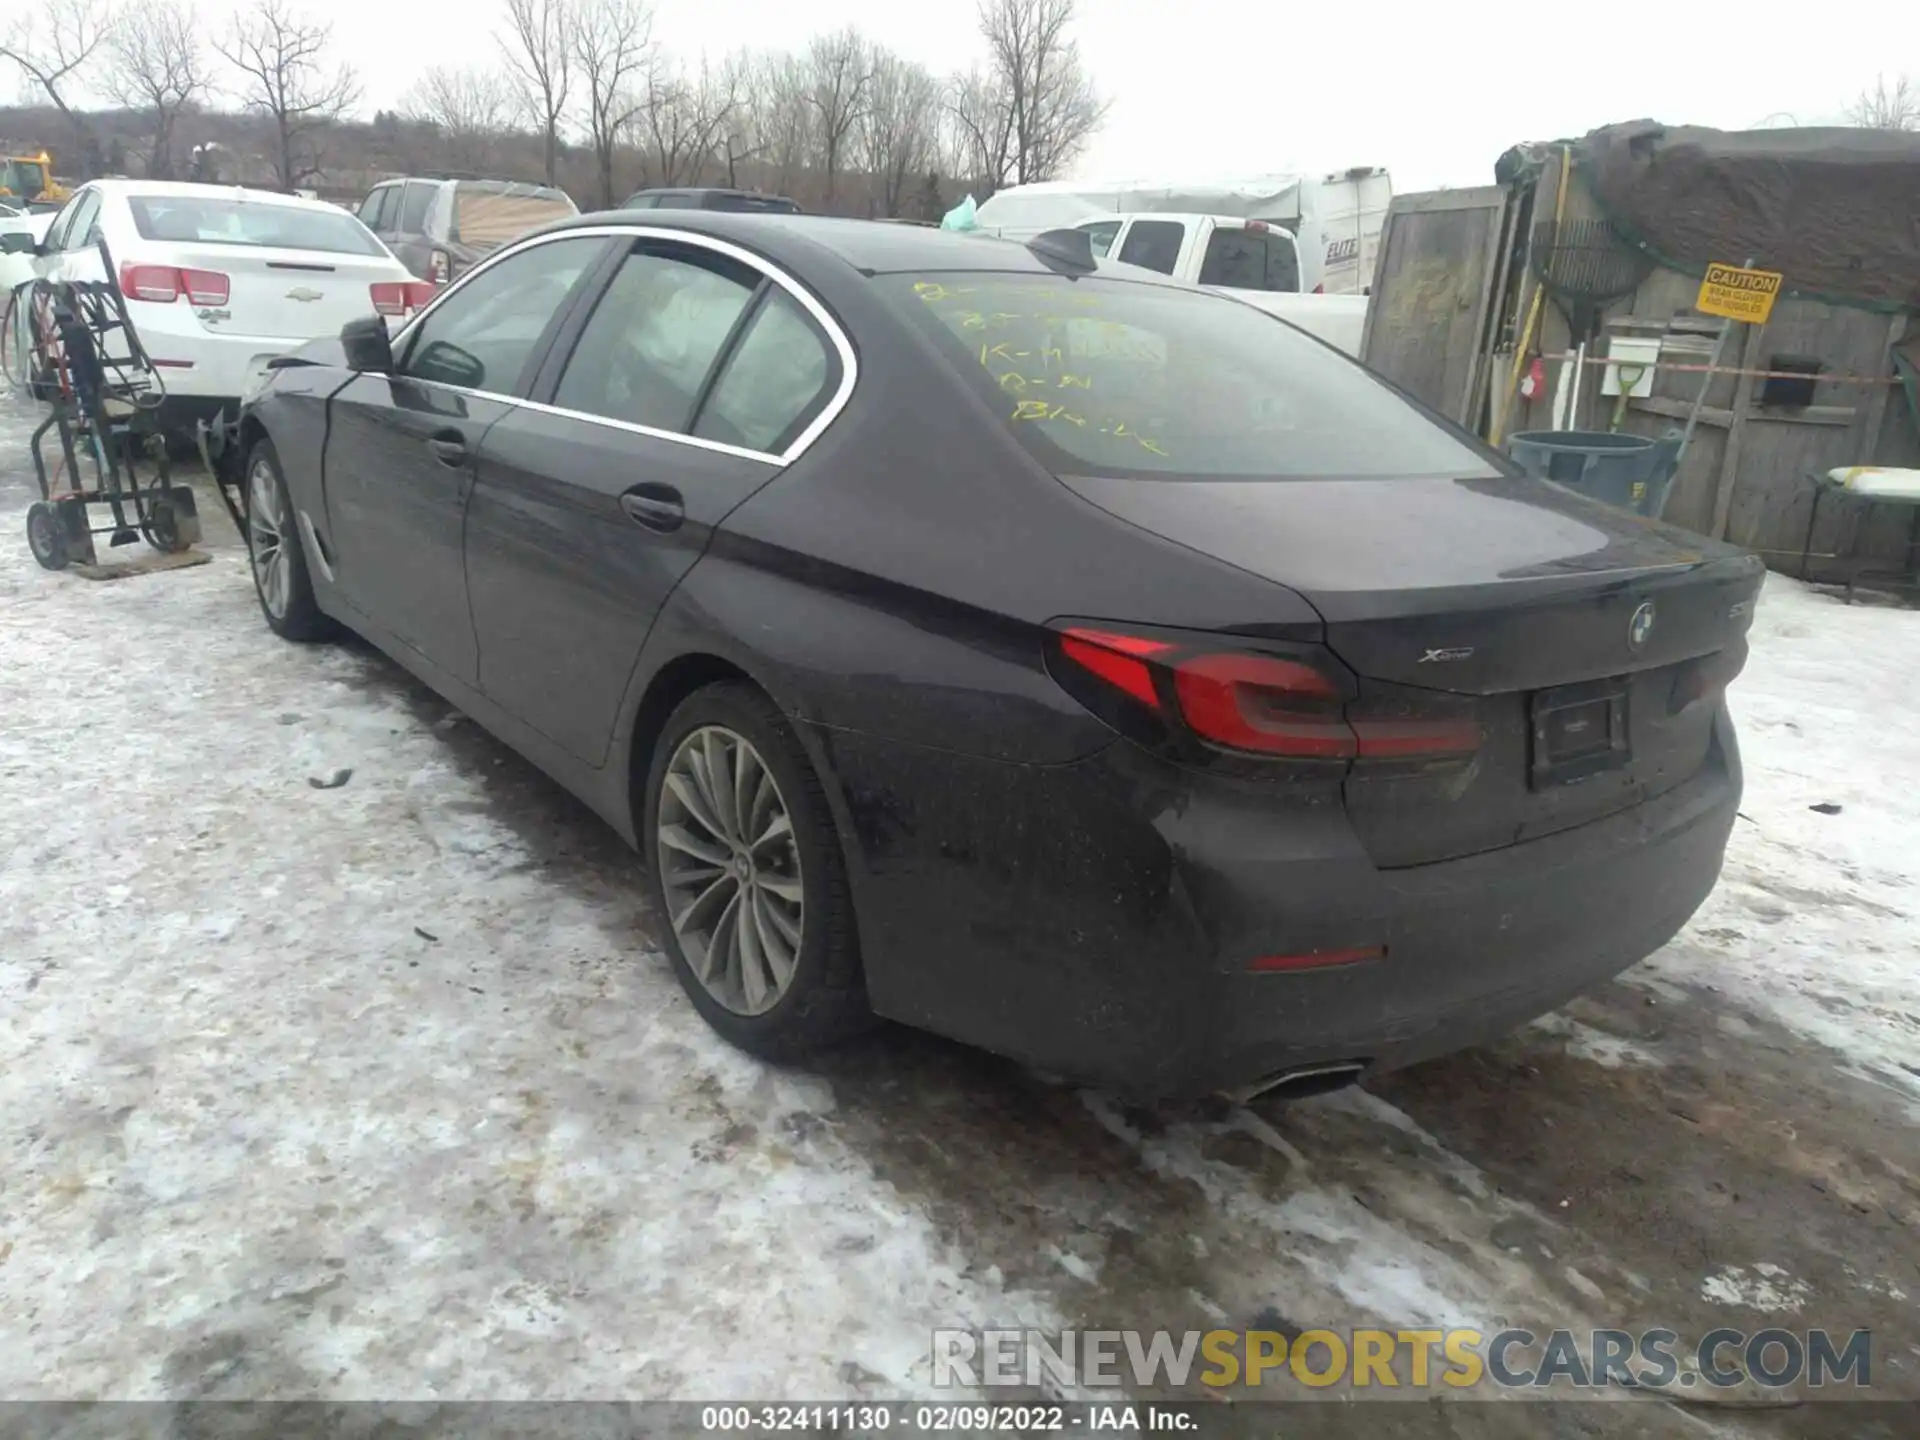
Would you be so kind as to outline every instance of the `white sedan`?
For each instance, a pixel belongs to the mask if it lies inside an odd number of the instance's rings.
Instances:
[[[106,278],[99,243],[104,237],[135,328],[165,390],[160,417],[163,428],[189,434],[200,419],[237,418],[240,398],[264,375],[268,362],[315,338],[336,334],[346,321],[380,313],[395,328],[436,294],[434,286],[417,280],[355,216],[325,202],[236,187],[112,179],[82,185],[54,219],[32,260],[33,273],[44,279],[98,281]]]

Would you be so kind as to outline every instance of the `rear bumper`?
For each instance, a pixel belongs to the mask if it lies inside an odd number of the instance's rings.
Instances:
[[[224,405],[237,417],[241,400],[263,374],[268,361],[291,353],[322,334],[289,337],[220,335],[205,331],[183,306],[133,306],[128,307],[143,345],[170,400],[196,403],[175,409],[212,414]],[[179,313],[156,317],[146,311],[175,311]],[[388,319],[389,332],[397,328],[394,319]]]
[[[1399,1067],[1501,1034],[1638,962],[1678,932],[1716,883],[1741,790],[1737,745],[1723,708],[1708,766],[1678,789],[1604,820],[1496,852],[1401,870],[1378,870],[1362,851],[1338,802],[1275,807],[1271,795],[1166,769],[1121,745],[1072,766],[1039,769],[972,760],[834,731],[810,733],[834,779],[851,863],[870,993],[879,1013],[1081,1080],[1145,1098],[1203,1094],[1322,1064],[1356,1061],[1369,1073]],[[1328,969],[1249,973],[1254,958],[1383,945],[1384,957]]]

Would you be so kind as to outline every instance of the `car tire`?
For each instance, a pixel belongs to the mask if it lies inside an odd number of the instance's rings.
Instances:
[[[823,788],[783,715],[762,690],[742,680],[711,684],[685,699],[669,717],[651,756],[641,821],[650,894],[666,951],[678,979],[701,1016],[724,1038],[744,1051],[772,1060],[793,1059],[858,1034],[876,1023],[867,1000],[845,863]],[[681,799],[690,789],[698,796],[699,757],[725,753],[734,741],[742,744],[773,786],[759,819],[732,827],[744,846],[697,819]],[[727,870],[680,848],[691,843],[707,847],[713,859],[729,844],[737,867],[744,847],[748,879],[733,875],[730,892],[707,897],[705,869]],[[748,976],[755,948],[761,953],[761,1002],[772,979],[778,995],[756,1012]],[[779,831],[776,809],[785,816],[791,831],[755,851],[753,835]],[[712,932],[702,936],[694,895],[716,920]],[[783,947],[793,951],[783,983],[775,957]],[[731,908],[736,930],[721,942],[724,916]],[[799,895],[798,920],[785,895]],[[741,773],[737,751],[728,778]],[[676,915],[688,915],[684,931],[674,925]],[[732,942],[745,940],[745,956]]]
[[[246,541],[257,600],[269,629],[282,638],[296,643],[332,639],[339,627],[318,608],[285,477],[271,440],[262,437],[248,454],[245,487]]]
[[[37,562],[45,569],[55,571],[65,569],[72,558],[67,546],[61,515],[57,506],[45,501],[35,501],[28,508],[26,523],[30,550]]]

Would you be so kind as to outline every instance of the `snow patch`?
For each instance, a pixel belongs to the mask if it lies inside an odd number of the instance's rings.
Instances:
[[[1771,1313],[1798,1312],[1811,1293],[1805,1284],[1791,1276],[1779,1266],[1767,1263],[1758,1263],[1750,1267],[1727,1266],[1703,1278],[1700,1288],[1701,1297],[1714,1303]]]

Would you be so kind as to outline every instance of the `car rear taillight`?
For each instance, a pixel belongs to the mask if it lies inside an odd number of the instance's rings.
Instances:
[[[434,296],[437,288],[429,282],[407,281],[403,282],[375,282],[370,285],[371,300],[377,313],[384,316],[399,316],[424,307]]]
[[[435,249],[430,252],[428,266],[430,282],[436,286],[445,286],[451,278],[451,262],[447,251]]]
[[[119,276],[120,288],[126,299],[152,303],[171,304],[184,295],[191,304],[198,306],[226,305],[230,296],[230,281],[226,273],[129,261],[122,264]]]
[[[1397,688],[1389,698],[1365,697],[1351,674],[1323,647],[1301,644],[1267,646],[1226,637],[1139,633],[1069,624],[1054,632],[1055,676],[1077,698],[1128,733],[1143,734],[1127,720],[1153,717],[1170,736],[1182,733],[1215,750],[1295,761],[1354,762],[1433,762],[1470,759],[1482,745],[1483,729],[1464,698]],[[1108,693],[1087,690],[1085,676],[1102,683]]]

